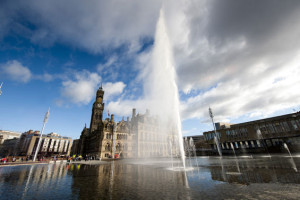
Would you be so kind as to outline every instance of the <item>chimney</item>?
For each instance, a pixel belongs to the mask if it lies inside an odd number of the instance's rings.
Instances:
[[[114,122],[114,114],[111,114],[111,122]]]

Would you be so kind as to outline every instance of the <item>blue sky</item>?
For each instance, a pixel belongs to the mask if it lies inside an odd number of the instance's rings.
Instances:
[[[50,117],[44,132],[56,132],[62,135],[78,138],[85,123],[89,126],[92,105],[96,91],[102,81],[105,92],[105,118],[108,110],[116,115],[119,120],[131,114],[131,109],[135,107],[139,113],[144,113],[146,108],[143,103],[145,72],[145,67],[149,61],[154,43],[155,27],[162,4],[164,8],[167,27],[174,55],[180,99],[180,104],[184,135],[196,135],[212,129],[208,113],[208,107],[212,106],[217,121],[223,121],[236,123],[293,112],[300,110],[299,76],[300,42],[300,3],[296,1],[244,1],[238,2],[230,0],[220,1],[199,1],[181,0],[177,1],[145,0],[116,1],[93,0],[87,3],[77,0],[51,1],[17,0],[13,2],[4,0],[0,4],[0,80],[3,84],[0,99],[0,129],[22,132],[32,129],[40,131],[45,113],[50,106]]]

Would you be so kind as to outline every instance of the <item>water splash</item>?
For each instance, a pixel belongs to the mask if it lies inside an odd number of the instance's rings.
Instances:
[[[175,143],[177,147],[173,147],[180,150],[179,152],[181,156],[184,169],[185,167],[185,158],[184,151],[182,134],[181,129],[181,123],[179,105],[179,99],[178,88],[176,82],[176,74],[173,55],[172,47],[169,38],[165,21],[163,8],[161,9],[159,18],[156,27],[155,40],[151,60],[146,71],[147,76],[145,82],[144,86],[145,96],[148,101],[148,108],[156,115],[160,116],[160,123],[162,127],[162,130],[168,130],[173,129],[172,133],[165,133],[161,137],[162,142],[168,144],[167,140],[171,140],[176,141]]]

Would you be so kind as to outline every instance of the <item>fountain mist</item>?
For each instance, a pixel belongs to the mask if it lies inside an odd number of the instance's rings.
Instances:
[[[183,140],[181,130],[181,122],[179,108],[179,97],[178,90],[176,82],[176,74],[174,65],[172,48],[170,42],[168,35],[164,17],[164,13],[161,8],[159,19],[156,26],[156,30],[155,39],[151,60],[146,70],[147,77],[144,86],[145,96],[148,102],[148,107],[154,114],[159,116],[160,122],[161,130],[166,130],[160,137],[160,140],[168,145],[168,140],[174,140],[175,149],[179,149],[184,167],[185,167],[185,158],[183,144]],[[171,133],[167,131],[168,130],[172,130]],[[177,153],[173,151],[174,154],[178,154]]]

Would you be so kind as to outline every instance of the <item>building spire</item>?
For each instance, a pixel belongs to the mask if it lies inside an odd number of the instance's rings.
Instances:
[[[101,81],[101,85],[99,89],[102,89],[100,90],[104,89],[102,87],[102,83]]]

